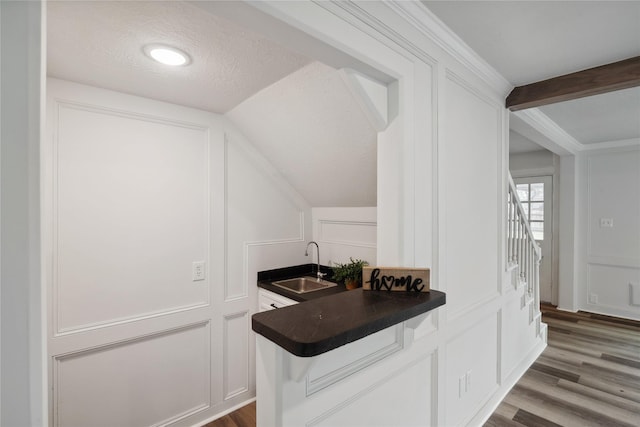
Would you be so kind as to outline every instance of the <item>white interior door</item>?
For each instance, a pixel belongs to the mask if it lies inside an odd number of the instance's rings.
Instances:
[[[553,247],[552,243],[553,239],[553,220],[552,207],[553,181],[552,176],[539,176],[537,177],[523,177],[514,179],[520,200],[527,215],[534,237],[541,248],[542,259],[540,267],[540,300],[546,302],[552,302],[553,288],[555,286],[552,279],[553,263]]]

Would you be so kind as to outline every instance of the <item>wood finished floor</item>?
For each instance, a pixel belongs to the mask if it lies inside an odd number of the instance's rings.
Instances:
[[[256,427],[256,401],[243,407],[233,412],[203,426],[204,427]]]
[[[640,427],[640,322],[587,313],[565,313],[545,304],[542,308],[544,321],[548,326],[548,347],[513,388],[485,425],[489,427],[498,426],[561,426],[572,427],[605,426],[610,427],[619,426]]]
[[[518,382],[486,423],[485,427],[511,427],[516,426],[543,427],[552,426],[577,427],[600,426],[612,427],[619,426],[640,427],[640,322],[580,312],[576,314],[557,311],[553,307],[544,305],[542,309],[544,322],[548,324],[548,347]],[[202,427],[256,427],[256,404],[255,402]]]

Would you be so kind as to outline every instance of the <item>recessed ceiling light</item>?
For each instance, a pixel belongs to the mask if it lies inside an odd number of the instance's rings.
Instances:
[[[189,64],[191,60],[188,54],[176,48],[164,45],[155,44],[153,45],[148,45],[144,47],[144,53],[156,61],[166,65],[175,66],[184,66]]]

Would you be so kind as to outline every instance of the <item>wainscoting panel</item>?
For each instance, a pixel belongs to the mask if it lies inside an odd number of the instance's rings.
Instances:
[[[376,222],[370,222],[340,221],[326,220],[319,220],[319,240],[330,243],[361,245],[374,247],[376,240]]]
[[[639,286],[640,282],[640,269],[631,267],[623,267],[607,265],[587,264],[587,302],[596,313],[600,310],[614,310],[625,311],[628,313],[620,313],[629,316],[632,312],[636,317],[640,317],[640,296],[633,294],[634,286]]]
[[[443,143],[439,144],[440,190],[441,253],[439,258],[443,260],[439,288],[447,293],[447,303],[449,319],[465,315],[469,309],[498,294],[500,287],[498,260],[502,192],[499,165],[501,150],[502,120],[500,106],[494,104],[453,72],[447,71],[444,86],[445,111],[442,131]]]
[[[54,380],[53,401],[55,426],[137,426],[162,425],[208,408],[210,404],[210,322],[206,322],[120,343],[60,356],[54,358]]]
[[[247,311],[224,316],[223,323],[223,344],[224,354],[223,359],[224,381],[224,399],[227,400],[249,389],[249,347],[250,323],[249,314]]]
[[[357,345],[352,345],[348,348],[340,347],[332,351],[319,356],[321,368],[312,368],[307,377],[306,392],[307,396],[338,382],[404,348],[404,327],[402,323],[368,336],[359,340]]]
[[[253,148],[249,146],[240,136],[231,133],[228,137],[227,152],[227,249],[228,275],[225,287],[224,300],[228,302],[250,296],[249,286],[253,286],[250,291],[256,294],[255,287],[256,277],[246,277],[249,262],[248,258],[249,248],[254,245],[273,245],[293,243],[303,244],[305,221],[304,211],[309,208],[293,198],[287,186],[273,177],[268,165],[264,165]],[[304,254],[304,249],[300,248],[300,253]]]
[[[483,398],[490,396],[498,388],[498,380],[497,361],[499,357],[498,338],[497,334],[499,317],[497,313],[493,313],[468,328],[461,334],[450,340],[446,345],[446,397],[446,425],[465,425],[474,414],[478,412],[484,403]]]
[[[400,413],[414,418],[406,418],[402,419],[401,425],[422,426],[432,425],[432,411],[436,408],[432,408],[431,383],[435,376],[433,371],[432,354],[391,372],[375,385],[347,398],[342,404],[328,411],[306,424],[306,426],[348,426],[352,427],[385,426],[400,425],[397,416]],[[393,410],[385,411],[373,410],[369,408],[382,408],[393,405]],[[416,412],[416,407],[422,408]]]
[[[313,238],[320,246],[320,262],[325,265],[348,262],[350,258],[367,260],[371,265],[376,265],[377,247],[377,209],[373,207],[361,207],[357,208],[312,208]]]
[[[209,301],[207,266],[209,259],[209,193],[209,128],[192,126],[151,116],[57,101],[55,111],[53,155],[53,212],[55,225],[53,236],[53,298],[55,331],[60,334],[207,305]],[[192,281],[193,262],[204,262],[205,273],[204,280]]]

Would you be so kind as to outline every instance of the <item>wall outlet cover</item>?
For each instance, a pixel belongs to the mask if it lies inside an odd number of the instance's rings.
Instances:
[[[600,227],[605,228],[612,228],[613,226],[613,219],[611,218],[600,218]]]
[[[629,282],[630,301],[630,305],[640,307],[640,284],[638,283]]]
[[[593,294],[589,294],[589,303],[592,304],[598,304],[598,295],[591,293]]]
[[[205,280],[206,276],[206,263],[203,261],[194,261],[192,264],[192,281],[200,281]]]

